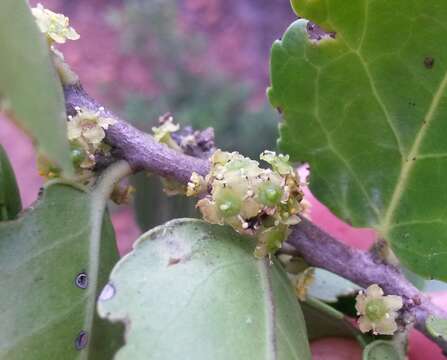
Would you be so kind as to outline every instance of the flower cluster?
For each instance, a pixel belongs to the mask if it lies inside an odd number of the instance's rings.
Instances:
[[[267,151],[261,154],[260,158],[271,165],[271,169],[260,168],[258,162],[245,157],[236,152],[230,153],[218,150],[211,156],[211,172],[204,178],[194,172],[188,185],[187,195],[191,196],[206,192],[208,194],[196,203],[205,220],[214,224],[228,224],[240,233],[256,236],[259,241],[255,253],[256,257],[263,257],[278,250],[287,236],[289,226],[299,222],[298,215],[304,211],[301,203],[303,196],[300,186],[298,175],[288,161],[288,157]]]
[[[181,149],[177,143],[173,140],[171,134],[176,132],[180,129],[180,125],[173,122],[173,117],[169,114],[165,114],[159,118],[160,126],[152,128],[153,136],[156,141],[165,144],[169,147],[175,150],[181,151]]]
[[[160,125],[157,127],[152,127],[153,137],[158,142],[166,145],[170,148],[179,152],[183,152],[182,148],[178,145],[176,141],[170,135],[180,130],[180,125],[174,123],[174,118],[169,112],[159,117],[159,121]],[[186,187],[185,185],[174,180],[170,179],[162,178],[163,191],[169,196],[180,195],[184,195],[186,192]]]
[[[376,283],[367,288],[365,293],[361,291],[356,298],[356,306],[357,314],[360,316],[358,320],[359,329],[363,332],[367,332],[372,330],[375,335],[381,334],[386,335],[393,335],[397,329],[397,325],[395,320],[398,314],[397,311],[402,308],[403,304],[402,297],[395,295],[390,295],[384,296],[384,292]]]
[[[77,112],[76,116],[72,117],[70,115],[67,125],[68,138],[72,148],[72,154],[74,165],[82,169],[91,169],[95,164],[95,153],[99,150],[107,151],[106,145],[102,142],[105,137],[105,130],[111,125],[117,122],[115,119],[101,116],[99,112],[94,112],[86,109],[76,108]]]
[[[54,43],[58,43],[62,44],[66,42],[66,40],[76,40],[80,38],[80,35],[69,24],[69,18],[61,14],[55,13],[45,8],[39,3],[36,8],[32,8],[32,13],[36,19],[37,24],[41,32],[45,34],[50,45]]]
[[[93,176],[92,171],[95,165],[95,156],[99,151],[103,154],[108,154],[110,150],[109,146],[103,142],[105,135],[105,131],[109,126],[115,124],[116,120],[112,118],[101,116],[99,112],[94,112],[89,110],[76,107],[77,114],[74,116],[68,116],[67,129],[67,136],[70,143],[71,154],[71,158],[76,171],[78,180],[87,181]],[[62,176],[60,168],[56,167],[53,162],[40,153],[37,160],[38,170],[41,176],[51,179]],[[103,111],[102,107],[99,111]]]

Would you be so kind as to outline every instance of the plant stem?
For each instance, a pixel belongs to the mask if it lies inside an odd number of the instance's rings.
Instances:
[[[433,304],[428,297],[413,286],[396,267],[385,263],[372,253],[351,248],[332,237],[306,219],[302,219],[300,223],[294,226],[291,234],[287,240],[287,244],[293,246],[310,265],[326,269],[343,277],[365,288],[372,284],[377,284],[383,288],[386,294],[390,294],[402,296],[404,303],[400,318],[401,323],[405,325],[413,323],[417,329],[437,344],[447,353],[447,342],[441,339],[432,337],[426,328],[425,321],[429,315],[447,319],[447,312]],[[75,106],[99,112],[104,116],[115,118],[118,122],[106,131],[106,140],[113,148],[113,156],[115,160],[122,159],[127,161],[134,172],[144,170],[184,183],[188,182],[193,171],[205,177],[209,171],[210,167],[208,160],[192,157],[175,151],[155,141],[151,136],[136,129],[107,110],[102,107],[86,93],[80,84],[64,87],[67,113],[72,115],[76,113]]]
[[[428,332],[425,322],[429,315],[447,319],[447,312],[433,304],[430,299],[416,288],[407,280],[399,269],[389,264],[384,263],[381,259],[372,253],[359,250],[348,246],[335,239],[303,217],[301,222],[294,227],[286,243],[295,247],[301,254],[305,261],[314,266],[320,267],[337,274],[365,288],[372,284],[378,284],[386,294],[400,295],[404,301],[404,305],[400,319],[405,324],[410,322],[414,323],[416,328],[439,345],[445,352],[447,348],[447,342],[441,339],[435,338]]]

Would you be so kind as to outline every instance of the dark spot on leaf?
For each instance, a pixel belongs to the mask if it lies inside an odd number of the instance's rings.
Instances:
[[[115,295],[116,291],[115,287],[110,283],[107,283],[101,292],[99,299],[101,301],[105,301],[109,300]]]
[[[327,32],[317,25],[311,22],[308,22],[307,26],[307,30],[309,38],[312,40],[314,40],[318,41],[323,39],[324,38],[333,38],[337,37],[335,32]]]
[[[411,160],[415,161],[416,159],[416,157],[412,157],[414,158]]]
[[[169,258],[168,265],[168,267],[171,266],[175,265],[181,262],[181,258]]]
[[[276,111],[277,110],[279,114],[282,114],[282,109],[280,107],[276,107]]]
[[[408,105],[412,107],[415,107],[416,105],[417,104],[413,101],[409,101]]]
[[[80,288],[82,289],[86,289],[88,286],[88,277],[86,273],[84,272],[82,272],[78,274],[75,279],[75,285]]]
[[[425,56],[424,63],[425,68],[430,69],[432,69],[434,67],[434,63],[435,61],[433,57],[426,57]]]
[[[75,340],[75,349],[79,351],[80,350],[84,349],[87,346],[88,342],[88,336],[87,332],[83,331],[81,331]]]

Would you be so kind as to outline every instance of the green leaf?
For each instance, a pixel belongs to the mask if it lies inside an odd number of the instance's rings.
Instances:
[[[381,237],[390,241],[392,248],[404,265],[415,272],[428,277],[447,279],[447,221],[445,215],[447,196],[445,181],[447,174],[447,122],[443,120],[447,115],[447,50],[445,46],[447,15],[447,3],[436,0],[343,1],[339,0],[315,1],[294,0],[293,4],[297,13],[321,26],[326,30],[336,32],[335,38],[327,37],[320,41],[310,40],[307,32],[308,20],[300,19],[288,28],[281,40],[274,43],[271,54],[271,76],[272,86],[269,91],[270,103],[282,111],[284,122],[280,128],[279,149],[290,154],[293,161],[309,161],[311,168],[310,186],[315,195],[337,215],[357,227],[374,227]]]
[[[110,325],[95,315],[96,298],[99,290],[104,286],[111,268],[118,258],[116,248],[113,229],[108,216],[104,216],[105,191],[101,181],[94,192],[86,192],[63,183],[54,183],[45,188],[38,203],[26,212],[19,219],[0,223],[0,311],[2,318],[0,325],[0,359],[110,359],[120,344],[119,328]]]
[[[0,6],[0,100],[6,109],[14,118],[37,142],[40,149],[48,159],[53,161],[64,170],[67,176],[72,175],[72,168],[66,131],[66,124],[64,98],[60,82],[50,59],[48,45],[38,28],[25,0],[1,0]]]
[[[378,340],[369,344],[363,351],[363,360],[403,360],[407,357],[401,355],[394,345],[390,341]]]
[[[435,337],[439,337],[447,341],[447,319],[437,318],[433,316],[429,316],[426,321],[426,326],[431,335]]]
[[[127,324],[126,344],[116,355],[116,359],[229,359],[311,359],[303,317],[289,280],[275,259],[272,265],[266,260],[256,260],[253,256],[254,242],[250,239],[239,235],[229,228],[207,224],[201,220],[183,219],[169,222],[144,234],[134,246],[134,250],[120,261],[113,270],[108,284],[101,295],[98,305],[100,315],[112,321],[120,321]]]
[[[346,316],[329,305],[319,300],[309,297],[305,301],[300,303],[303,311],[304,316],[308,333],[309,340],[315,340],[327,337],[351,337],[356,339],[360,345],[365,346],[370,340],[369,335],[363,334],[358,330]]]
[[[11,220],[15,218],[21,210],[22,206],[21,201],[19,190],[17,185],[14,172],[9,161],[8,157],[4,149],[0,144],[0,221]]]
[[[338,301],[338,297],[343,296],[350,295],[359,291],[361,288],[349,281],[335,274],[320,268],[316,268],[314,274],[314,281],[309,285],[308,292],[309,296],[313,297],[322,301],[334,303]]]

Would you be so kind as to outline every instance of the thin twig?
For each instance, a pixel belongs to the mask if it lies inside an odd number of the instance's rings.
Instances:
[[[343,277],[365,288],[372,284],[379,284],[387,294],[401,295],[404,300],[404,307],[401,312],[400,321],[406,323],[413,322],[416,328],[447,352],[447,342],[441,339],[433,337],[428,331],[425,324],[427,317],[431,315],[447,319],[447,312],[433,304],[428,297],[413,286],[403,275],[399,269],[384,263],[370,253],[352,248],[333,238],[306,219],[302,219],[298,225],[294,226],[291,234],[287,240],[287,244],[293,246],[309,264],[326,269]],[[99,111],[102,115],[115,118],[118,122],[106,131],[106,141],[113,147],[113,155],[115,159],[124,159],[129,163],[134,171],[144,170],[185,183],[190,179],[192,171],[204,176],[209,172],[210,166],[208,161],[177,152],[155,141],[151,136],[140,131],[102,107],[83,90],[82,85],[78,84],[64,87],[67,111],[68,114],[75,114],[75,106],[95,111]]]

